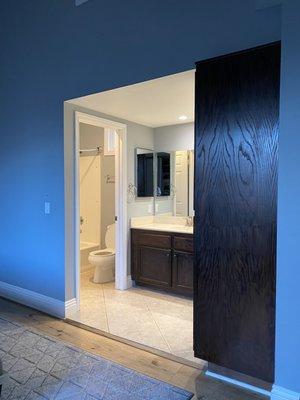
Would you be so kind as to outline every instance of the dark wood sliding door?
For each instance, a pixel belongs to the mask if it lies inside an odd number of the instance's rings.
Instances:
[[[280,70],[280,45],[278,43],[198,63],[196,71],[195,162],[195,241],[194,302],[194,355],[218,365],[270,382],[274,380],[275,295],[277,168]]]

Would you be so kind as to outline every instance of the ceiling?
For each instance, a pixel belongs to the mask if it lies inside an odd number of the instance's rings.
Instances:
[[[183,123],[194,122],[194,70],[185,72],[128,86],[75,99],[69,100],[69,102],[112,116],[117,117],[144,125],[152,128]],[[183,120],[178,119],[181,115],[188,117]]]

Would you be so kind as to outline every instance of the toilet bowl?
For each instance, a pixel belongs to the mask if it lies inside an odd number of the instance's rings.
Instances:
[[[94,265],[94,272],[93,283],[104,283],[114,281],[115,261],[115,224],[107,226],[105,237],[105,242],[106,248],[101,250],[92,251],[89,255],[88,260],[93,267]]]

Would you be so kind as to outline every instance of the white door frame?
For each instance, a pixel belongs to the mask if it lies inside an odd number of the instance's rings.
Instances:
[[[79,308],[80,300],[80,203],[79,166],[80,134],[80,123],[83,123],[104,128],[111,128],[115,129],[117,133],[116,138],[115,161],[115,203],[116,229],[116,244],[115,267],[115,285],[116,289],[124,290],[128,288],[127,267],[127,240],[128,236],[127,209],[127,146],[126,142],[127,138],[127,125],[93,115],[75,111],[75,188],[74,199],[75,209],[75,258],[75,281],[76,283],[75,288],[77,308]]]

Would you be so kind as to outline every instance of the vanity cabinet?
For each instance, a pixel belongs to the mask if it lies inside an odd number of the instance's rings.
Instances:
[[[149,286],[180,294],[192,295],[193,291],[193,235],[187,234],[137,229],[131,228],[131,235],[132,263],[132,279],[139,285]]]

